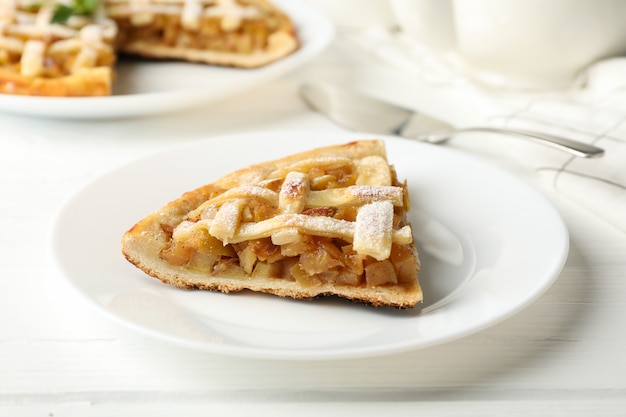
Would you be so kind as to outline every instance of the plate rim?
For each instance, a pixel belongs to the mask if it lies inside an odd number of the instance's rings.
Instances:
[[[48,237],[50,253],[57,273],[76,295],[87,301],[89,305],[101,314],[122,326],[176,345],[211,353],[237,357],[282,360],[331,360],[374,357],[417,350],[454,341],[476,333],[493,326],[519,313],[543,295],[554,283],[567,260],[569,249],[569,233],[567,227],[560,214],[550,201],[535,188],[504,169],[453,149],[383,135],[355,133],[323,133],[288,131],[271,132],[272,131],[218,135],[188,143],[175,145],[132,160],[110,169],[83,185],[63,202],[55,213]],[[559,224],[553,225],[559,229],[562,246],[558,257],[551,264],[550,269],[538,290],[529,293],[514,307],[497,317],[468,326],[462,330],[418,343],[407,339],[399,343],[392,343],[376,348],[322,349],[281,349],[273,348],[210,344],[160,332],[129,320],[116,314],[91,298],[69,277],[65,274],[55,244],[59,235],[60,221],[65,211],[87,190],[98,185],[117,172],[162,156],[173,151],[179,152],[208,146],[216,141],[249,140],[257,140],[259,136],[289,137],[314,134],[339,143],[360,139],[382,139],[389,143],[409,143],[413,146],[434,147],[438,152],[442,152],[497,173],[533,195]]]

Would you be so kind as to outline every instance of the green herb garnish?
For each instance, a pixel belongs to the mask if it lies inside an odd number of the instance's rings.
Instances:
[[[96,11],[98,4],[98,0],[73,0],[73,6],[61,5],[57,6],[51,20],[51,23],[62,24],[66,23],[72,15],[88,15],[92,14]]]

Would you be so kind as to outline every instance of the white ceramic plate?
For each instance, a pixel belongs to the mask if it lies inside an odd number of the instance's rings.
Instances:
[[[451,340],[478,331],[516,313],[538,297],[553,281],[561,270],[568,252],[568,233],[555,209],[538,193],[511,175],[443,147],[385,137],[389,156],[401,177],[407,178],[413,203],[410,216],[422,262],[421,280],[425,294],[424,311],[374,308],[332,298],[300,301],[247,292],[232,294],[179,290],[149,277],[129,264],[120,253],[120,236],[142,217],[188,190],[212,181],[237,168],[317,146],[357,139],[362,136],[341,134],[332,136],[307,133],[263,133],[216,138],[163,152],[119,168],[96,180],[73,197],[60,211],[52,232],[52,251],[62,274],[78,292],[108,316],[131,327],[178,344],[223,354],[282,359],[330,359],[378,355],[423,347]]]
[[[83,119],[143,116],[184,109],[197,105],[210,103],[239,93],[272,80],[304,64],[324,49],[334,36],[334,29],[330,21],[324,16],[296,2],[275,0],[275,3],[291,16],[296,26],[301,43],[300,49],[290,56],[259,69],[241,69],[180,62],[162,62],[122,59],[118,64],[113,96],[104,97],[84,97],[66,98],[44,97],[30,97],[0,94],[0,111],[20,114],[61,118]]]

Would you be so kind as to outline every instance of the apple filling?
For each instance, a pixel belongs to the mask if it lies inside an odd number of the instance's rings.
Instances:
[[[214,193],[209,199],[187,215],[186,219],[176,226],[160,225],[170,240],[160,255],[167,263],[210,275],[235,278],[266,277],[294,281],[304,288],[314,287],[326,284],[375,287],[390,284],[411,287],[417,280],[417,266],[410,228],[403,217],[408,208],[406,184],[398,183],[394,170],[380,157],[368,157],[356,164],[347,159],[306,160],[278,169],[256,185],[239,187]]]
[[[182,24],[179,17],[174,15],[156,15],[148,23],[139,25],[133,23],[131,18],[116,18],[121,34],[117,42],[123,51],[125,45],[136,42],[149,43],[168,47],[204,50],[242,54],[248,54],[271,47],[272,34],[278,26],[273,20],[253,19],[237,22],[236,27],[228,27],[224,30],[224,19],[217,17],[203,18],[200,22],[198,28],[185,28]]]
[[[178,1],[134,3],[127,0],[107,0],[107,13],[115,20],[119,27],[118,45],[122,51],[135,45],[157,45],[164,48],[174,49],[208,51],[220,53],[251,54],[257,51],[270,50],[281,43],[281,34],[286,31],[293,36],[295,31],[289,18],[265,2],[225,0],[208,0]]]

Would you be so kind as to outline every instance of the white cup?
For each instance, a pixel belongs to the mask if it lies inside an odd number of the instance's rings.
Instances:
[[[339,28],[346,29],[362,29],[379,26],[382,27],[392,27],[395,23],[395,19],[388,0],[299,0],[304,4],[313,9],[323,13]]]
[[[626,54],[626,1],[622,0],[390,0],[398,21],[407,34],[414,37],[418,41],[439,51],[455,52],[470,76],[485,84],[501,88],[528,89],[558,89],[570,86],[589,65],[601,59]]]
[[[398,24],[406,34],[419,42],[437,50],[445,51],[455,47],[456,43],[456,38],[453,20],[452,2],[448,0],[389,0],[394,15]]]

